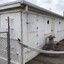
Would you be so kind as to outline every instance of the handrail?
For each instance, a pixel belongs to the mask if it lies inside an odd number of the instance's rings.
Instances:
[[[19,44],[26,48],[30,49],[37,52],[49,54],[64,54],[64,51],[58,51],[48,50],[44,50],[31,47],[19,42]]]
[[[1,33],[9,33],[6,31],[4,32],[0,32]]]

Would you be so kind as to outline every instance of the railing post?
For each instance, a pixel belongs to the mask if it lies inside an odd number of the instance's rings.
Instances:
[[[7,38],[7,54],[8,60],[8,64],[11,64],[11,62],[10,59],[11,61],[10,54],[10,29],[9,20],[9,16],[8,18],[8,27]]]
[[[21,49],[21,59],[20,57],[21,61],[20,60],[21,63],[19,64],[25,64],[23,60],[24,60],[23,55],[23,45],[20,44],[22,43],[20,39],[18,37],[18,40],[17,40],[20,45]]]
[[[23,56],[23,46],[21,44],[21,64],[24,64],[23,59],[24,61]]]

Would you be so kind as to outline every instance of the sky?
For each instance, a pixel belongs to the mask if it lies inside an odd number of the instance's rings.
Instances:
[[[61,15],[63,15],[64,7],[64,0],[26,0],[40,6],[51,11],[52,11]]]
[[[28,1],[39,6],[49,10],[59,14],[62,15],[63,15],[64,7],[64,0],[25,0]],[[0,4],[12,1],[17,1],[15,0],[1,0],[0,3]]]

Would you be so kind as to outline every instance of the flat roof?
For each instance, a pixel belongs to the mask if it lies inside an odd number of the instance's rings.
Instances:
[[[44,12],[45,12],[52,15],[62,18],[64,18],[64,16],[60,15],[49,10],[43,8],[39,6],[34,4],[27,1],[12,1],[14,2],[10,2],[3,4],[1,4],[0,7],[9,6],[9,5],[18,4],[19,3],[20,4],[27,5],[31,7],[41,11]]]

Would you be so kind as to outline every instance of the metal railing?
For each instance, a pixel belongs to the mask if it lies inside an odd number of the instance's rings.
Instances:
[[[8,63],[6,64],[11,64],[10,52],[10,27],[9,20],[9,16],[8,18],[8,31],[0,32],[1,33],[6,33],[7,35],[7,61]]]
[[[23,44],[24,43],[19,41],[18,43],[21,45],[21,47],[23,47],[21,50],[24,48],[30,49],[31,51],[34,51],[39,53],[44,53],[44,54],[55,54],[55,55],[58,55],[58,54],[64,54],[64,51],[52,51],[52,50],[42,50],[42,49],[37,49],[38,48],[31,47],[24,44]],[[26,64],[24,63],[24,59],[23,59],[24,57],[23,56],[21,57],[22,59],[21,59],[23,63],[20,64]],[[24,55],[22,54],[22,55]],[[22,52],[23,52],[23,51]]]
[[[44,50],[31,47],[24,44],[20,42],[19,43],[20,45],[24,47],[32,50],[33,51],[35,51],[41,53],[52,54],[64,54],[64,51],[58,51],[48,50]]]

